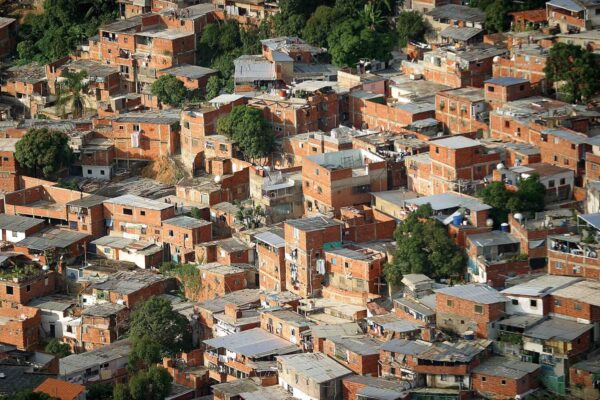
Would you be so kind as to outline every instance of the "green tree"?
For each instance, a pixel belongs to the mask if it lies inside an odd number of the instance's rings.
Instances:
[[[19,30],[19,40],[27,45],[18,46],[19,63],[23,64],[35,61],[45,64],[67,55],[89,37],[97,34],[99,26],[116,18],[118,14],[118,6],[116,0],[44,0],[43,5],[43,12],[39,14],[30,13],[25,18]]]
[[[422,273],[434,278],[442,278],[460,276],[463,272],[466,265],[466,255],[449,237],[445,226],[437,220],[427,217],[432,212],[430,207],[410,214],[398,227],[395,233],[397,248],[392,264],[387,264],[384,268],[385,279],[392,284],[398,284],[404,274],[413,273]]]
[[[272,151],[274,143],[274,136],[268,124],[264,119],[260,110],[244,105],[235,107],[230,114],[220,118],[217,123],[217,132],[227,136],[234,140],[244,155],[246,159],[253,160],[269,155]]]
[[[255,207],[253,206],[245,206],[240,204],[237,211],[235,215],[236,220],[240,222],[247,229],[254,229],[260,227],[263,220],[265,216],[265,211],[260,205]]]
[[[49,395],[43,392],[34,392],[30,389],[27,389],[8,396],[4,396],[0,395],[1,400],[7,399],[5,400],[55,400],[56,398]]]
[[[111,400],[113,397],[113,385],[108,383],[93,383],[87,387],[86,400]]]
[[[517,212],[526,213],[543,211],[545,208],[545,196],[546,190],[543,184],[540,183],[538,176],[533,175],[518,182],[516,191],[509,191],[503,182],[492,182],[478,191],[477,196],[481,198],[483,202],[491,206],[490,216],[494,221],[496,227],[508,220],[508,214]]]
[[[72,151],[69,145],[69,139],[67,135],[59,131],[49,130],[46,128],[31,128],[16,145],[15,157],[21,166],[32,169],[36,177],[40,169],[44,176],[48,176],[63,167],[70,165],[72,158]]]
[[[120,383],[119,383],[114,386],[113,391],[113,400],[132,400],[132,399],[130,394],[128,385]]]
[[[161,297],[153,296],[138,307],[133,312],[130,319],[130,329],[129,333],[134,343],[144,337],[151,337],[160,347],[161,355],[172,355],[182,351],[189,351],[191,343],[191,333],[188,319],[187,318],[173,310],[171,303],[167,300]]]
[[[334,25],[339,23],[339,18],[341,14],[338,10],[331,7],[323,6],[319,6],[308,20],[303,30],[303,38],[309,43],[315,46],[322,47],[327,47],[328,45],[327,38]]]
[[[486,30],[492,33],[497,32],[502,32],[506,30],[509,24],[509,18],[508,14],[512,9],[509,1],[505,0],[495,0],[485,8],[486,17],[484,23]]]
[[[57,338],[52,338],[45,347],[45,351],[58,357],[59,358],[63,358],[71,354],[70,347],[68,344],[60,342]]]
[[[425,42],[425,36],[429,31],[429,27],[422,14],[416,11],[404,11],[397,17],[397,29],[398,47],[405,48],[409,41],[413,40],[421,42]]]
[[[161,400],[167,397],[170,393],[172,385],[172,377],[165,368],[153,366],[148,370],[147,375],[148,379],[151,383],[151,399]]]
[[[600,73],[598,67],[598,57],[594,54],[575,45],[562,43],[557,43],[550,50],[544,70],[548,81],[556,83],[560,85],[560,91],[565,93],[565,101],[574,102],[578,102],[591,96],[597,92],[599,88]]]
[[[219,77],[212,75],[214,76],[209,77],[206,87],[206,98],[207,100],[211,100],[219,95],[221,90],[221,82],[219,78]]]
[[[333,30],[328,37],[329,51],[332,57],[333,63],[339,66],[354,66],[361,58],[373,58],[378,60],[388,62],[391,58],[391,51],[393,48],[393,35],[389,32],[380,32],[372,30],[359,19],[347,20],[335,26]]]
[[[132,350],[128,362],[130,370],[136,371],[141,366],[146,368],[161,361],[162,359],[162,350],[160,345],[158,342],[147,336],[138,337],[132,338]]]
[[[203,219],[202,216],[202,211],[197,207],[192,207],[192,208],[190,213],[191,217],[198,219]]]
[[[174,75],[163,75],[153,83],[151,87],[151,92],[153,96],[156,96],[161,103],[169,105],[173,107],[180,107],[187,98],[188,93],[182,81],[178,80]]]
[[[84,94],[89,85],[86,81],[87,75],[87,71],[72,72],[65,69],[60,76],[65,79],[63,82],[57,83],[57,96],[56,107],[57,111],[61,116],[65,114],[67,107],[70,111],[73,118],[81,118],[84,114],[86,100]]]
[[[367,0],[336,0],[334,8],[345,18],[353,18],[357,17],[359,13],[363,10],[365,5],[367,4]]]

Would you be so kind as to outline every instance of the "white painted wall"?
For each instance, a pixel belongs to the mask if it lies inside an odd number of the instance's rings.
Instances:
[[[293,389],[292,396],[297,399],[304,400],[319,400],[318,398],[312,397],[306,394],[289,384],[284,380],[281,378],[279,378],[279,385],[283,387],[285,390],[289,392],[288,387],[292,386]]]
[[[145,260],[145,256],[137,253],[130,253],[126,251],[120,251],[119,254],[119,260],[122,261],[127,261],[135,263],[139,268],[141,268],[145,269],[146,267]]]
[[[7,237],[6,238],[7,241],[15,243],[20,241],[26,238],[26,236],[25,232],[19,232],[8,230],[3,230],[3,237]]]
[[[82,165],[83,177],[90,178],[109,180],[111,179],[111,166],[102,166]]]
[[[520,297],[516,296],[506,296],[511,300],[506,303],[506,312],[511,315],[516,314],[526,314],[537,315],[544,316],[543,303],[541,298]],[[531,305],[531,300],[536,300],[536,305],[535,307]],[[518,304],[513,304],[513,300],[517,300]]]

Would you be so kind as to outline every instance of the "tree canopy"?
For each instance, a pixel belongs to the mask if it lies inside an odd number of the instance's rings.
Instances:
[[[146,370],[140,370],[131,377],[127,385],[117,384],[113,390],[113,400],[161,400],[165,398],[170,394],[172,385],[172,378],[168,371],[161,367],[153,366]]]
[[[498,226],[503,222],[507,222],[509,213],[524,212],[536,212],[543,211],[545,207],[545,203],[544,198],[546,191],[545,187],[540,183],[538,176],[534,175],[521,180],[517,184],[517,191],[509,191],[503,182],[492,182],[477,192],[477,196],[481,198],[483,202],[494,208],[490,212],[490,216],[494,221],[495,225]]]
[[[302,33],[303,35],[303,39],[310,44],[320,47],[327,47],[328,45],[327,39],[334,25],[338,23],[338,17],[342,15],[338,9],[320,5],[307,21]]]
[[[390,32],[373,30],[361,19],[347,19],[334,27],[328,38],[329,50],[334,64],[341,66],[355,66],[359,60],[365,58],[369,59],[373,58],[382,61],[389,61],[391,58],[391,51],[393,47],[393,36]]]
[[[384,266],[384,273],[387,281],[393,284],[398,284],[404,274],[415,273],[421,273],[433,278],[443,278],[461,276],[466,265],[466,255],[449,237],[445,226],[436,219],[430,218],[432,214],[431,206],[425,205],[412,213],[398,227],[395,233],[395,237],[397,244],[397,249],[392,263]]]
[[[158,296],[154,296],[146,301],[133,311],[130,320],[130,328],[129,333],[135,349],[136,342],[141,341],[145,341],[144,337],[149,337],[159,346],[161,356],[175,354],[182,351],[189,351],[191,344],[191,334],[189,322],[184,316],[173,310],[171,303],[167,300]],[[154,354],[149,352],[146,354]]]
[[[21,166],[32,169],[36,177],[40,169],[44,176],[48,176],[65,166],[71,165],[72,157],[72,151],[69,145],[69,139],[67,135],[61,132],[44,128],[33,128],[28,130],[21,140],[16,145],[15,157]]]
[[[397,28],[397,33],[398,45],[403,48],[407,45],[410,40],[414,40],[422,42],[425,40],[425,36],[428,32],[430,28],[420,12],[414,11],[404,11],[398,16],[396,24]]]
[[[575,45],[562,43],[556,43],[550,50],[545,67],[546,78],[551,82],[560,83],[559,91],[564,93],[564,100],[571,102],[579,102],[584,99],[588,98],[597,92],[600,87],[600,72],[598,66],[598,57],[593,53]]]
[[[71,354],[70,347],[67,343],[60,342],[57,338],[53,338],[53,339],[49,341],[45,348],[45,351],[58,357],[59,358],[63,358]]]
[[[19,62],[24,64],[34,61],[42,63],[47,63],[65,56],[88,38],[98,33],[98,26],[117,18],[118,7],[116,0],[44,0],[43,13],[39,14],[28,14],[19,30],[19,36],[20,42],[17,47]]]
[[[274,136],[269,125],[264,119],[260,110],[244,105],[233,108],[231,113],[220,118],[217,123],[217,132],[227,136],[236,142],[246,158],[251,160],[267,156],[271,153],[274,143]]]
[[[176,78],[175,76],[166,74],[160,77],[152,84],[151,89],[152,96],[156,96],[161,103],[169,105],[173,107],[180,107],[184,102],[188,96],[188,92],[183,83],[183,82]]]

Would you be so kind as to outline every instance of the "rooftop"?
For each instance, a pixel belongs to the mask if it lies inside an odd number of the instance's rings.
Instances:
[[[468,284],[464,285],[458,285],[435,290],[436,294],[442,294],[467,300],[480,304],[493,304],[507,302],[507,298],[494,289],[484,284]]]
[[[352,168],[350,169],[364,168],[368,166],[370,161],[372,163],[383,162],[384,159],[370,152],[363,149],[353,149],[307,156],[303,159],[309,160],[331,171]]]
[[[109,317],[118,313],[126,309],[127,307],[123,305],[110,303],[105,303],[101,304],[96,304],[84,309],[82,312],[82,316],[101,317],[105,317],[103,318]]]
[[[344,367],[322,353],[316,352],[314,353],[305,353],[282,356],[277,358],[282,364],[285,369],[291,369],[298,375],[306,378],[315,383],[324,383],[352,374],[352,371]]]
[[[43,251],[53,248],[58,248],[62,249],[71,245],[88,237],[87,233],[78,232],[66,229],[52,228],[28,237],[14,244],[19,247],[25,247],[32,250]]]
[[[173,208],[173,204],[166,203],[162,201],[160,201],[149,199],[135,195],[130,194],[126,194],[118,197],[105,200],[105,203],[126,206],[149,209],[154,210],[163,210]]]
[[[86,392],[86,387],[83,385],[77,384],[54,378],[48,378],[33,391],[35,392],[42,392],[47,394],[53,398],[60,400],[70,400],[77,399]]]
[[[224,348],[233,353],[238,353],[247,357],[256,358],[260,358],[275,355],[287,354],[299,351],[298,347],[283,339],[259,328],[244,331],[226,336],[202,341],[206,346],[214,348]]]
[[[455,135],[450,137],[445,138],[436,140],[431,142],[433,146],[438,146],[445,147],[451,149],[460,149],[474,147],[482,145],[479,141],[468,138],[464,136]],[[455,89],[450,92],[464,91],[464,89]]]
[[[240,306],[254,303],[259,305],[260,301],[260,291],[257,289],[244,289],[235,291],[213,299],[198,303],[198,307],[210,311],[214,313],[223,312],[226,304],[231,303]]]
[[[308,218],[304,218],[286,221],[285,223],[301,231],[309,232],[324,229],[330,227],[337,226],[341,226],[342,224],[335,220],[329,218],[323,217],[312,217]]]
[[[507,232],[497,230],[478,234],[469,235],[467,240],[477,247],[481,247],[498,246],[510,244],[519,244],[520,242],[518,238]]]
[[[258,242],[262,242],[275,248],[281,248],[285,247],[285,241],[282,229],[274,229],[271,231],[263,232],[255,235],[254,237]]]
[[[508,77],[496,77],[487,80],[483,83],[487,83],[502,86],[509,86],[522,84],[530,82],[526,79],[522,78]]]
[[[312,326],[315,324],[309,320],[305,317],[297,313],[290,310],[284,309],[280,309],[278,310],[266,310],[265,312],[274,317],[285,321],[285,322],[297,327],[305,327]]]
[[[503,357],[491,357],[483,362],[472,370],[473,373],[484,375],[518,380],[526,376],[526,375],[534,372],[540,368],[540,364],[529,363]]]
[[[419,341],[413,341],[401,339],[393,339],[381,345],[381,350],[407,355],[417,355],[427,350],[431,345],[430,343]]]
[[[474,22],[485,22],[485,13],[477,8],[467,6],[452,4],[438,6],[425,14],[436,19],[455,20]]]
[[[5,230],[16,232],[24,232],[36,226],[45,224],[44,220],[22,216],[5,214],[0,214],[0,229]]]
[[[55,311],[63,312],[74,306],[77,302],[77,298],[69,296],[61,295],[52,295],[50,296],[40,297],[33,300],[28,304],[29,306],[39,308],[40,310]]]
[[[426,204],[430,204],[430,205],[434,211],[442,211],[460,207],[475,211],[482,211],[491,209],[492,207],[482,202],[477,198],[466,195],[453,192],[447,192],[445,193],[409,199],[405,200],[405,203],[415,207],[419,207]]]
[[[382,326],[384,330],[394,332],[401,332],[399,333],[410,332],[420,330],[422,326],[410,320],[402,319],[391,312],[387,314],[379,315],[367,318],[368,323],[372,323],[376,325]]]
[[[108,362],[128,357],[131,351],[131,346],[128,339],[124,339],[107,345],[97,349],[82,353],[70,355],[59,360],[59,365],[60,375],[69,375],[73,373],[81,372],[87,369],[95,366],[99,366]]]
[[[371,337],[364,335],[358,336],[333,336],[326,339],[334,343],[335,343],[336,347],[343,347],[356,354],[363,355],[373,355],[379,353],[382,342]]]
[[[441,92],[440,95],[444,96],[449,95],[453,97],[462,98],[472,102],[481,102],[485,101],[484,89],[469,87],[467,88],[460,88],[448,90]],[[451,140],[446,144],[442,144],[442,146],[453,148],[460,148],[476,146],[481,144],[481,142],[461,136],[452,136],[447,139],[441,139],[431,142],[435,144],[445,140]],[[468,139],[466,142],[461,138]]]
[[[177,66],[161,70],[161,73],[164,73],[176,76],[180,76],[185,77],[191,79],[199,79],[208,75],[215,74],[219,71],[209,68],[207,68],[195,65],[182,64]]]
[[[331,325],[318,325],[311,327],[311,332],[314,337],[323,338],[327,338],[337,336],[351,335],[355,335],[362,334],[362,331],[358,323],[354,322],[350,322],[346,323]]]
[[[475,37],[483,32],[483,30],[479,28],[471,27],[461,27],[449,26],[440,32],[440,37],[452,39],[458,41],[467,41]]]
[[[183,216],[178,216],[167,220],[163,220],[163,225],[171,225],[183,228],[192,229],[199,228],[203,226],[210,225],[212,222],[204,220],[182,215]]]
[[[111,275],[103,281],[98,283],[94,283],[91,287],[97,290],[102,290],[114,292],[126,295],[133,293],[141,289],[162,281],[169,279],[161,275],[145,270],[137,269],[132,271],[119,271]]]
[[[458,363],[468,363],[487,348],[493,341],[481,339],[480,340],[470,341],[461,340],[457,342],[439,342],[435,343],[426,350],[420,353],[417,358],[425,360]]]
[[[524,336],[542,340],[552,340],[569,342],[576,339],[593,328],[593,325],[587,324],[581,324],[574,321],[558,318],[553,318],[542,322],[528,329],[524,332]]]
[[[167,124],[171,125],[180,122],[179,110],[163,110],[159,111],[153,110],[152,111],[140,112],[132,112],[124,114],[121,114],[111,118],[118,123],[144,123]]]
[[[576,278],[572,278],[574,283],[567,286],[566,285],[559,288],[553,292],[553,296],[580,301],[586,304],[590,304],[594,306],[600,306],[600,282],[589,280],[580,280]]]
[[[582,280],[581,278],[555,275],[544,275],[527,282],[504,289],[501,293],[508,296],[515,295],[543,297],[552,293],[553,294],[558,290],[565,289]],[[599,283],[598,288],[600,295],[600,285]]]

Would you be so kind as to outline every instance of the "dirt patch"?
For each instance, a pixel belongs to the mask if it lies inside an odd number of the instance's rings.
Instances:
[[[182,178],[182,175],[173,161],[165,156],[161,156],[158,160],[150,162],[148,165],[141,170],[141,176],[143,177],[152,179],[165,184],[175,184],[178,180]]]

